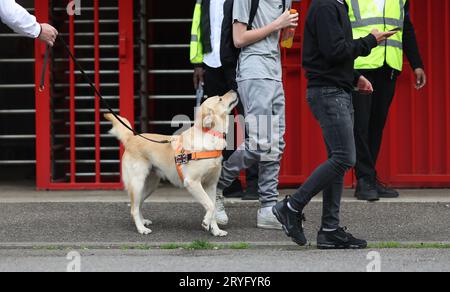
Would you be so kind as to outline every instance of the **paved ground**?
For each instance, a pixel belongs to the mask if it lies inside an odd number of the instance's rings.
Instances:
[[[154,203],[146,204],[144,211],[145,216],[154,221],[153,234],[146,236],[138,235],[129,215],[129,206],[125,203],[22,203],[18,204],[0,204],[0,245],[15,243],[116,243],[190,242],[194,240],[204,240],[224,242],[286,242],[287,238],[279,231],[263,231],[255,229],[256,221],[257,204],[233,204],[228,206],[231,223],[226,229],[230,232],[228,237],[221,239],[214,238],[202,230],[201,223],[204,213],[200,205],[188,203]],[[380,203],[374,204],[344,203],[342,210],[342,225],[348,226],[355,235],[361,236],[371,241],[389,241],[412,242],[422,241],[433,242],[450,242],[450,207],[442,203]],[[306,211],[307,219],[306,226],[308,238],[313,242],[320,222],[321,203],[313,203]]]
[[[154,221],[153,234],[146,236],[138,235],[130,218],[126,195],[122,192],[35,192],[32,187],[2,186],[0,193],[0,271],[64,271],[68,262],[65,258],[67,251],[54,251],[55,246],[63,246],[69,249],[82,250],[82,269],[86,271],[299,271],[366,271],[368,251],[338,251],[324,252],[309,248],[298,248],[279,231],[263,231],[255,228],[258,203],[235,200],[228,201],[227,208],[232,222],[226,229],[229,233],[229,237],[217,239],[204,232],[200,226],[204,213],[201,207],[182,191],[165,188],[159,191],[144,208],[145,216]],[[428,190],[402,191],[402,199],[372,203],[358,202],[353,199],[351,191],[347,191],[342,210],[342,225],[348,226],[351,232],[372,242],[450,242],[450,190]],[[380,249],[383,271],[450,271],[450,250],[400,249]],[[188,243],[197,240],[219,243],[242,242],[250,243],[250,250],[220,250],[200,251],[178,250],[173,251],[153,249],[145,251],[123,249],[127,246],[145,244],[151,246],[158,246],[165,243]],[[319,197],[307,209],[306,233],[309,239],[314,243],[320,220],[321,205]]]
[[[202,272],[267,272],[334,271],[343,272],[347,271],[366,272],[368,267],[373,267],[373,258],[368,259],[369,251],[324,251],[300,249],[296,250],[281,250],[273,249],[262,252],[258,250],[250,250],[232,251],[228,250],[212,251],[191,251],[187,250],[165,251],[149,251],[93,250],[81,252],[80,267],[81,271],[108,271],[117,272],[121,271],[134,272],[146,271],[187,272],[197,271]],[[380,263],[379,267],[382,272],[389,272],[407,271],[416,272],[450,272],[450,250],[405,250],[379,250]],[[0,271],[64,272],[72,261],[66,258],[68,252],[56,251],[33,251],[1,250],[0,255]]]

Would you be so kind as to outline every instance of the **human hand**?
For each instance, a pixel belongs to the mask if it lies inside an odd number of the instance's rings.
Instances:
[[[281,30],[285,28],[296,28],[298,25],[299,18],[299,14],[298,13],[294,14],[291,14],[290,10],[288,10],[284,13],[275,21],[277,30]]]
[[[358,81],[357,86],[358,91],[362,94],[372,94],[374,90],[373,91],[373,87],[371,83],[368,79],[363,76],[361,76]]]
[[[427,83],[427,77],[425,71],[421,68],[416,68],[414,72],[416,78],[416,82],[415,86],[417,90],[419,90],[425,87]]]
[[[381,32],[377,29],[373,29],[371,33],[376,39],[378,43],[379,44],[385,41],[389,38],[397,33],[397,31]]]
[[[44,42],[51,47],[53,47],[56,40],[56,38],[58,35],[58,31],[52,26],[48,24],[44,23],[40,24],[41,28],[41,32],[37,39],[39,39]]]
[[[204,83],[204,76],[205,70],[201,67],[195,67],[194,72],[193,79],[194,87],[196,90],[198,89],[200,84],[203,85]]]

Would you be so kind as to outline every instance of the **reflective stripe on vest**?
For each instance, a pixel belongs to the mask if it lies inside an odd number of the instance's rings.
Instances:
[[[352,25],[354,38],[356,39],[367,36],[374,29],[381,31],[388,31],[399,27],[403,29],[405,16],[404,13],[405,5],[407,0],[386,0],[385,5],[384,13],[380,12],[374,0],[346,0],[349,7],[349,15]],[[385,62],[391,67],[397,70],[401,71],[403,66],[403,31],[400,31],[384,43],[373,49],[371,55],[367,57],[360,57],[355,62],[355,69],[376,69],[382,67]]]
[[[197,0],[194,11],[192,26],[191,32],[190,51],[190,60],[192,64],[201,64],[203,61],[203,47],[201,41],[201,29],[202,7],[202,0]]]

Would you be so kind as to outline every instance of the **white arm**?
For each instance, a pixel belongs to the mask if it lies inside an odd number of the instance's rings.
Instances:
[[[21,35],[26,36],[32,38],[38,38],[41,31],[41,25],[36,21],[36,17],[26,12],[28,11],[14,1],[16,0],[0,0],[0,17],[1,21],[7,25],[15,32]]]

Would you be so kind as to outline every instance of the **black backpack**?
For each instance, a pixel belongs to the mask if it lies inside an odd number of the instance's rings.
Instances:
[[[233,23],[234,25],[233,12],[234,0],[226,0],[224,4],[224,19],[222,25],[221,45],[220,52],[221,59],[222,65],[226,66],[237,67],[238,60],[241,50],[235,47],[233,37]],[[248,24],[248,30],[251,30],[255,18],[258,10],[260,0],[252,0],[251,5],[250,16]],[[286,0],[283,0],[283,13],[286,9]]]
[[[220,52],[221,59],[222,65],[226,66],[237,67],[237,64],[240,52],[240,49],[236,48],[234,44],[233,37],[233,12],[234,0],[226,0],[224,4],[224,19],[222,25],[221,45]],[[258,8],[260,0],[252,0],[251,6],[250,17],[248,24],[248,30],[251,30]]]

